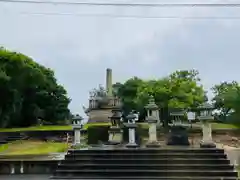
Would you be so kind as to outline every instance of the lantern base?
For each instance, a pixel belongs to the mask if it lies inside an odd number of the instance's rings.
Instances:
[[[121,143],[122,142],[113,141],[109,141],[103,144],[106,145],[120,145]]]
[[[200,148],[216,148],[216,144],[213,142],[200,142]]]
[[[130,143],[126,144],[126,147],[129,148],[137,148],[138,146],[138,144],[134,143]]]
[[[76,149],[81,149],[82,143],[74,143],[76,144],[72,144],[71,147],[71,148]]]
[[[156,148],[160,147],[160,143],[156,141],[154,142],[148,142],[146,145],[147,148]]]
[[[189,138],[186,128],[182,126],[172,126],[169,133],[167,140],[167,145],[185,146],[189,146],[190,145],[189,140]]]
[[[122,143],[122,137],[123,139],[122,135],[123,131],[118,127],[111,127],[109,130],[109,139],[108,143],[113,144],[111,145],[117,144],[115,145],[120,144]]]

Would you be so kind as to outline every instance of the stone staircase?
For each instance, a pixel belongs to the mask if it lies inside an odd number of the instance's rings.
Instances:
[[[236,180],[237,176],[237,172],[234,171],[234,167],[230,165],[230,163],[225,154],[223,149],[194,149],[190,148],[148,149],[142,148],[140,149],[126,149],[104,150],[97,149],[83,150],[69,150],[67,155],[65,156],[65,160],[62,160],[51,178],[54,179],[148,179],[171,180],[184,180],[188,179],[197,180]]]
[[[21,135],[7,136],[5,139],[5,141],[9,142],[7,143],[14,141],[23,140],[27,138],[25,135],[23,135],[19,134]]]
[[[28,138],[24,135],[18,134],[20,135],[14,135],[8,136],[1,138],[0,143],[0,145],[6,144],[13,141],[22,140],[26,139]]]

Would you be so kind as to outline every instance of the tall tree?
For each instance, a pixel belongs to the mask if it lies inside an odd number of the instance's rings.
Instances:
[[[223,82],[214,86],[212,89],[213,90],[214,96],[212,100],[215,107],[218,110],[219,118],[224,121],[231,115],[233,115],[233,112],[238,113],[240,113],[240,88],[239,84],[235,81],[231,81],[233,82]]]
[[[114,86],[115,88],[116,86],[118,90],[117,95],[122,99],[123,105],[123,111],[127,114],[132,110],[139,110],[139,105],[136,100],[137,96],[137,92],[139,87],[141,86],[143,82],[140,78],[134,77],[128,80],[123,84],[117,83]]]
[[[118,95],[122,98],[125,109],[129,110],[134,109],[138,110],[141,114],[145,114],[144,110],[144,106],[148,103],[149,95],[153,95],[157,104],[161,109],[161,116],[165,123],[164,124],[166,125],[168,121],[168,116],[169,108],[192,108],[197,106],[203,102],[204,93],[203,88],[200,84],[200,79],[198,76],[198,71],[194,70],[184,70],[182,71],[177,71],[169,75],[169,76],[154,80],[143,80],[139,78],[135,77],[128,80],[122,85],[119,91]]]
[[[0,127],[25,126],[29,126],[38,123],[38,118],[40,117],[46,121],[56,123],[56,121],[62,120],[69,115],[69,111],[68,106],[70,100],[67,96],[66,90],[61,86],[57,84],[57,81],[52,70],[41,65],[35,62],[30,58],[20,53],[11,52],[1,47],[0,52],[0,92],[2,97],[1,99],[0,110],[1,114],[0,119]]]

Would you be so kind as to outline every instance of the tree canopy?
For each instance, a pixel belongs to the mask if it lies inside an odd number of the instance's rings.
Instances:
[[[166,125],[168,121],[168,114],[170,110],[175,108],[190,109],[195,109],[202,103],[206,100],[204,88],[201,84],[201,80],[199,77],[199,71],[191,69],[193,70],[184,70],[176,71],[172,73],[168,76],[156,79],[145,80],[137,77],[129,78],[126,82],[122,84],[118,82],[113,86],[118,88],[117,95],[122,99],[123,105],[123,110],[126,115],[132,110],[136,110],[140,112],[140,120],[144,118],[146,114],[144,107],[148,102],[149,96],[150,95],[154,96],[156,104],[160,107],[161,111],[160,112],[161,119],[162,119]],[[239,123],[240,109],[240,87],[239,82],[233,81],[231,82],[223,82],[212,87],[213,95],[212,102],[217,112],[215,115],[218,120],[225,122],[230,121],[233,123]]]
[[[69,114],[68,104],[70,103],[70,99],[68,98],[67,93],[63,86],[59,85],[56,79],[52,70],[41,65],[37,63],[30,58],[20,53],[12,52],[7,50],[3,48],[0,48],[0,91],[1,95],[0,108],[0,127],[27,126],[38,124],[40,118],[46,122],[51,123],[56,123],[59,121],[63,121],[68,118]]]
[[[46,123],[53,124],[62,123],[71,116],[68,107],[70,100],[64,87],[57,83],[53,70],[37,63],[30,58],[20,53],[12,52],[0,47],[0,91],[1,95],[0,108],[0,127],[16,127],[29,126],[39,124],[39,119]],[[156,103],[161,110],[160,114],[165,126],[169,120],[168,111],[175,108],[194,109],[205,101],[205,92],[203,87],[197,70],[192,69],[190,70],[179,70],[174,72],[167,76],[156,79],[143,79],[136,77],[131,78],[123,83],[117,83],[113,85],[113,94],[118,96],[122,99],[123,105],[123,112],[125,116],[132,110],[140,111],[140,120],[146,116],[146,111],[144,107],[148,102],[150,94],[154,97]],[[216,116],[219,120],[226,121],[230,120],[235,123],[238,123],[238,118],[240,114],[240,86],[238,82],[233,81],[231,82],[224,82],[214,85],[212,89],[214,95],[212,102],[217,110]]]
[[[118,82],[119,91],[118,89],[118,96],[122,98],[123,104],[123,110],[127,113],[133,109],[134,109],[140,112],[140,117],[145,115],[144,106],[148,103],[149,95],[153,95],[155,99],[157,105],[161,108],[162,112],[162,116],[166,122],[167,120],[167,114],[169,108],[192,108],[196,107],[202,103],[204,99],[204,90],[202,85],[199,84],[200,80],[198,71],[194,70],[183,70],[174,72],[168,76],[159,79],[149,80],[145,80],[135,77],[128,80],[120,86]]]
[[[240,84],[235,81],[231,81],[233,82],[223,82],[214,86],[212,89],[214,94],[214,98],[212,100],[216,109],[218,110],[217,114],[219,119],[223,121],[230,121],[234,123],[238,123],[240,114]]]

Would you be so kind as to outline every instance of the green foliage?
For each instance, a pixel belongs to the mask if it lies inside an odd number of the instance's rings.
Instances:
[[[198,76],[198,71],[194,70],[184,70],[180,71],[177,71],[171,74],[167,77],[159,78],[161,79],[147,80],[143,80],[139,78],[135,77],[128,80],[123,84],[119,87],[118,96],[122,98],[123,102],[123,109],[127,114],[130,110],[134,109],[140,112],[140,118],[144,116],[145,113],[144,106],[148,103],[149,95],[153,95],[155,99],[156,103],[161,109],[163,114],[162,115],[165,121],[166,125],[168,120],[167,117],[169,107],[170,108],[192,108],[196,107],[203,102],[204,98],[204,93],[203,86],[199,85],[200,79]]]
[[[227,121],[232,123],[236,123],[239,124],[240,108],[240,84],[235,81],[231,81],[233,82],[223,82],[214,86],[212,89],[214,94],[214,98],[212,100],[216,109],[218,110],[218,113],[217,114],[219,119],[223,121]]]
[[[30,58],[22,54],[14,52],[11,52],[2,48],[0,50],[0,90],[1,94],[0,109],[0,127],[17,127],[30,126],[39,123],[38,119],[43,119],[48,122],[55,124],[58,120],[65,120],[69,116],[69,112],[68,105],[71,100],[67,97],[67,93],[63,86],[57,84],[57,81],[52,70],[41,65],[35,62]]]
[[[40,126],[35,126],[20,128],[0,128],[0,132],[16,132],[33,131],[68,131],[72,130],[72,125],[44,125]],[[85,124],[83,128],[85,130],[86,130],[90,127],[97,126],[110,126],[110,123],[88,123],[90,124]]]
[[[0,151],[2,154],[3,152],[5,157],[15,155],[41,155],[45,154],[61,152],[65,152],[68,150],[69,144],[65,143],[53,142],[47,141],[49,142],[38,141],[26,140],[24,141],[19,141],[13,142],[0,146]]]

